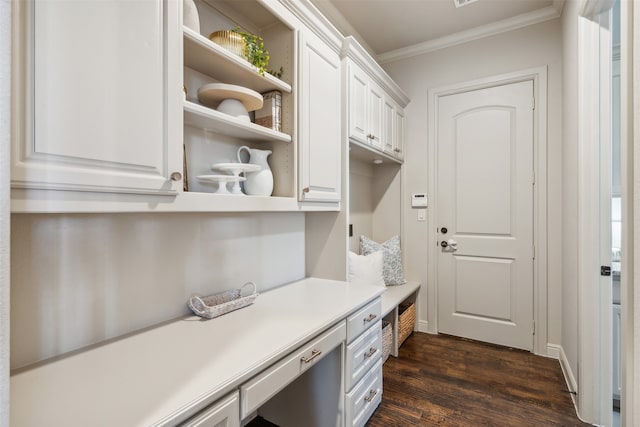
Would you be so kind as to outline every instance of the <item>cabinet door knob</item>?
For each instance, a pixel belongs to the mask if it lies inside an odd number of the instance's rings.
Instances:
[[[171,172],[170,179],[173,181],[180,181],[182,178],[182,174],[179,172],[173,172],[172,174]]]
[[[402,151],[398,148],[394,148],[394,152],[400,153],[398,152]]]
[[[309,193],[310,190],[309,187],[306,187],[302,189],[303,193]]]

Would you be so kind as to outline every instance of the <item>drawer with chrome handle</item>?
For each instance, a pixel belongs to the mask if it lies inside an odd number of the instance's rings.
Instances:
[[[381,317],[381,301],[379,297],[362,308],[358,310],[347,318],[347,343],[351,342],[380,319]]]
[[[345,390],[348,391],[361,379],[381,356],[382,352],[382,340],[381,321],[380,320],[349,345],[347,347],[344,372],[345,374]]]
[[[312,367],[320,360],[343,342],[346,336],[346,330],[345,321],[341,322],[308,343],[297,349],[268,369],[259,374],[240,387],[241,419],[245,418],[303,373]]]
[[[346,397],[345,403],[346,427],[363,427],[381,401],[382,393],[382,360],[379,358],[371,369]]]

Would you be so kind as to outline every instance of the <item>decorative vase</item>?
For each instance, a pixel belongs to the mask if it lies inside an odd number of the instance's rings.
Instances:
[[[197,8],[194,0],[183,0],[183,25],[189,28],[198,33],[200,33],[200,27],[199,16]]]
[[[247,195],[269,196],[272,194],[274,182],[272,172],[268,164],[267,159],[272,152],[271,150],[267,150],[253,149],[246,146],[243,146],[238,149],[237,156],[239,162],[243,163],[241,157],[241,153],[246,150],[249,155],[249,159],[248,163],[258,165],[262,168],[256,172],[246,172],[246,180],[244,183],[244,190]]]

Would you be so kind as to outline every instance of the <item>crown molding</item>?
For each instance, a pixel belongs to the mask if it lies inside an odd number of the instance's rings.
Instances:
[[[341,57],[350,59],[364,71],[398,103],[403,109],[407,106],[410,100],[404,92],[386,72],[353,36],[348,36],[344,38]]]
[[[555,0],[552,5],[530,12],[492,23],[431,40],[423,42],[410,46],[386,52],[381,54],[376,57],[377,61],[381,64],[392,62],[417,56],[438,50],[454,46],[475,40],[503,33],[561,17],[564,0]]]
[[[358,42],[371,56],[375,56],[375,51],[368,45],[364,39],[342,14],[333,4],[331,1],[323,0],[311,0],[314,5],[336,28],[345,36],[351,36],[358,41]]]

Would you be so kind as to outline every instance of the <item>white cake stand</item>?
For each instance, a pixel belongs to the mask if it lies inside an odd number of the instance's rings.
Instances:
[[[240,177],[240,173],[256,172],[262,169],[260,165],[245,163],[217,163],[212,165],[212,169],[233,174],[233,176],[242,178],[243,182],[246,178]],[[243,194],[240,187],[239,181],[235,181],[231,193],[234,194]]]
[[[202,86],[198,91],[198,99],[200,103],[206,106],[214,108],[221,112],[235,117],[242,120],[250,122],[248,112],[262,108],[263,104],[263,98],[261,94],[251,89],[235,85],[220,83],[213,83]]]
[[[230,175],[201,175],[197,177],[198,179],[209,182],[217,183],[218,185],[217,189],[213,194],[242,194],[239,183],[246,180],[246,178],[238,176]],[[226,185],[229,181],[234,183],[233,187],[232,192],[229,192]]]

